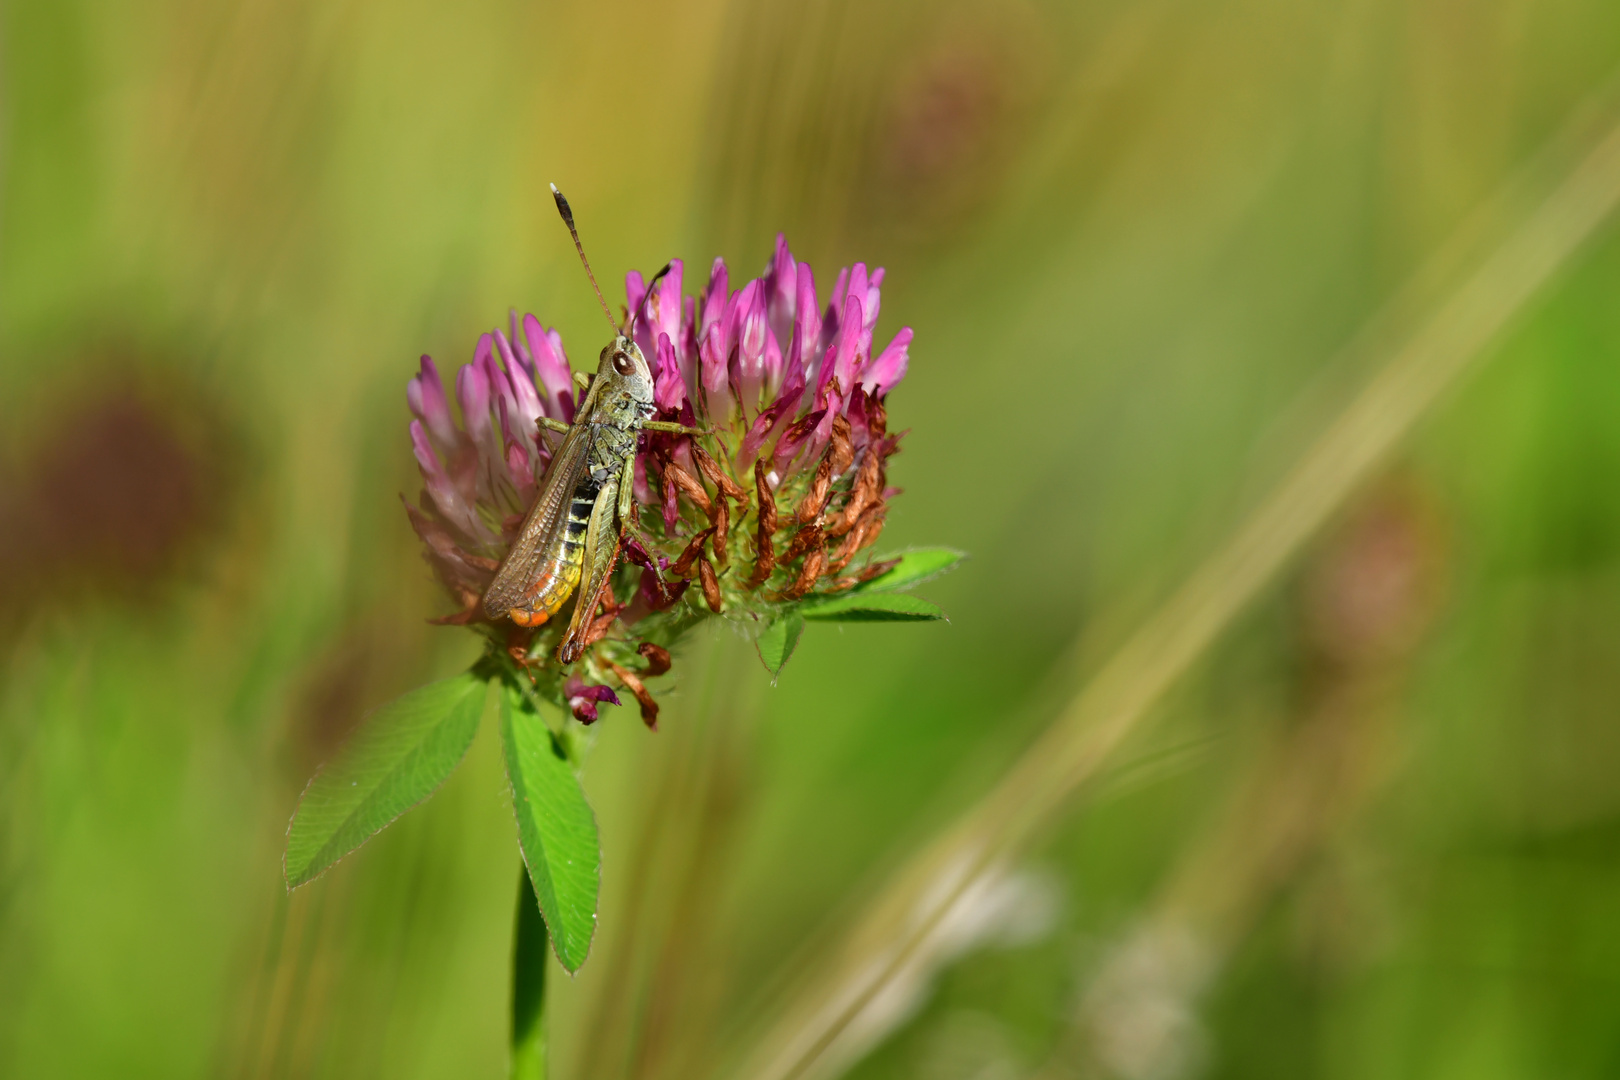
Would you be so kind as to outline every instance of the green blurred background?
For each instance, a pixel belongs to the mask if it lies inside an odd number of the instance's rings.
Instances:
[[[814,626],[775,688],[742,642],[696,640],[659,734],[610,709],[587,773],[605,850],[601,930],[583,974],[550,983],[558,1077],[722,1076],[893,866],[990,786],[1091,669],[1240,518],[1366,371],[1342,346],[1620,65],[1620,8],[1604,0],[1092,0],[1080,3],[427,4],[414,0],[8,0],[0,49],[0,1074],[10,1077],[491,1077],[503,1075],[516,839],[490,730],[440,795],[290,900],[280,884],[280,843],[300,785],[368,707],[469,661],[475,642],[422,620],[443,609],[398,502],[416,490],[403,387],[422,351],[454,366],[512,305],[559,324],[576,362],[595,354],[602,327],[545,187],[564,187],[603,277],[725,255],[736,279],[763,265],[779,229],[822,279],[856,258],[888,267],[880,339],[915,326],[912,373],[890,400],[891,425],[911,429],[890,476],[904,488],[881,544],[948,543],[973,554],[962,570],[921,590],[951,612],[948,626]],[[1620,1070],[1620,237],[1604,229],[1298,566],[1227,635],[951,951],[842,1056],[857,1077],[1602,1077]]]

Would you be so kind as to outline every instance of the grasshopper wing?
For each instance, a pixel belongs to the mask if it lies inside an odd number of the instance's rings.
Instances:
[[[569,432],[542,477],[537,496],[514,543],[501,564],[483,599],[484,612],[493,620],[508,616],[521,625],[539,625],[562,606],[577,584],[578,563],[565,558],[565,532],[575,489],[584,473],[591,442],[590,425],[578,422]]]

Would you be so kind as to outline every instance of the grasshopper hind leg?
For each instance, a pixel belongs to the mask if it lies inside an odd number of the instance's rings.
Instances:
[[[577,659],[584,647],[584,640],[601,599],[602,592],[607,587],[620,547],[616,522],[621,484],[619,478],[613,477],[603,483],[597,494],[590,517],[586,535],[580,586],[577,593],[574,613],[558,652],[558,660],[566,665]]]

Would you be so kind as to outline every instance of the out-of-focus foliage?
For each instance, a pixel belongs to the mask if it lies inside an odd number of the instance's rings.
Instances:
[[[655,736],[609,709],[586,774],[605,853],[600,926],[581,975],[549,980],[557,1076],[684,1078],[731,1061],[788,982],[901,857],[996,779],[1068,692],[1288,464],[1362,373],[1335,353],[1620,66],[1620,9],[1596,0],[1305,4],[1283,2],[584,5],[25,0],[4,7],[0,79],[0,1074],[24,1076],[499,1076],[505,1067],[515,857],[497,739],[488,730],[435,798],[289,899],[278,859],[299,786],[369,708],[471,662],[466,636],[424,625],[434,593],[397,499],[415,488],[402,389],[422,351],[451,360],[513,305],[559,323],[579,362],[602,332],[545,183],[566,188],[603,277],[677,256],[763,266],[778,229],[821,271],[858,258],[889,267],[880,336],[915,326],[911,374],[889,403],[891,428],[912,428],[889,474],[903,488],[883,544],[946,542],[974,558],[925,590],[953,621],[908,629],[810,624],[774,688],[747,642],[699,641]],[[1286,584],[1227,637],[1098,791],[957,935],[955,960],[872,1030],[856,1076],[1610,1076],[1620,1061],[1620,722],[1620,252],[1611,227],[1573,265]]]

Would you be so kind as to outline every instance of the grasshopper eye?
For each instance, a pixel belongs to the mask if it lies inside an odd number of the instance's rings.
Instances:
[[[634,366],[633,362],[627,354],[623,352],[616,352],[613,356],[613,365],[616,372],[622,376],[630,376],[634,371]]]

